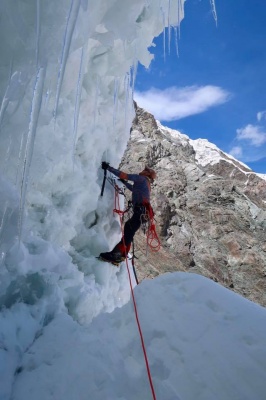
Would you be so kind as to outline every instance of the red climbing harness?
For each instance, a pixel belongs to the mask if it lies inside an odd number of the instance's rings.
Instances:
[[[159,251],[159,250],[161,246],[159,238],[157,234],[154,219],[154,212],[152,207],[150,203],[148,202],[144,202],[143,205],[145,209],[145,213],[141,215],[142,224],[145,225],[144,232],[146,233],[147,239],[146,244],[147,242],[147,249],[148,247],[153,251]],[[124,217],[125,214],[129,211],[130,207],[129,207],[124,211],[120,210],[119,203],[119,194],[118,187],[116,184],[115,189],[115,206],[113,210],[113,212],[117,213],[120,216]]]

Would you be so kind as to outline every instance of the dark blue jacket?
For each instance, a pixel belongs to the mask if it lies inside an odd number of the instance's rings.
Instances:
[[[134,182],[134,184],[133,185],[127,182],[124,183],[127,188],[132,191],[132,202],[134,207],[137,204],[141,204],[150,203],[150,183],[148,177],[136,174],[128,174],[109,166],[108,171],[109,171],[119,178],[127,181],[128,180]]]

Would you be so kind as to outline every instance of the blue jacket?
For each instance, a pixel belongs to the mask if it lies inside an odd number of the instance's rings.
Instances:
[[[132,191],[132,202],[134,207],[137,204],[141,204],[150,203],[150,183],[148,178],[144,176],[136,174],[128,174],[109,166],[108,171],[109,171],[119,178],[127,181],[128,180],[134,182],[134,184],[133,185],[127,182],[124,182],[125,186],[131,191]]]

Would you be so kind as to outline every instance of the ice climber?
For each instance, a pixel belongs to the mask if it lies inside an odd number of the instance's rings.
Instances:
[[[100,254],[101,259],[118,265],[120,262],[124,261],[128,253],[135,234],[140,227],[142,222],[142,216],[153,213],[150,203],[150,197],[151,185],[156,177],[156,174],[154,170],[145,166],[145,169],[138,174],[128,174],[112,167],[106,162],[102,162],[102,168],[109,171],[122,180],[124,184],[132,193],[133,216],[125,223],[124,234],[122,238],[112,251]],[[128,181],[132,181],[133,185],[127,182]]]

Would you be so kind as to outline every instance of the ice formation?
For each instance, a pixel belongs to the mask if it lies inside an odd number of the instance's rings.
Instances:
[[[1,59],[0,78],[1,102],[0,117],[1,139],[0,157],[1,201],[0,209],[1,293],[5,293],[17,274],[33,274],[42,271],[61,271],[60,262],[52,266],[53,253],[64,253],[66,267],[62,267],[64,273],[72,262],[93,281],[102,280],[94,275],[95,255],[111,246],[120,234],[119,227],[112,215],[112,193],[107,189],[104,199],[99,196],[102,177],[101,161],[105,160],[116,166],[125,148],[133,115],[132,96],[138,63],[148,66],[152,58],[148,50],[155,36],[162,32],[166,26],[177,26],[183,17],[183,1],[157,0],[143,1],[115,0],[94,2],[87,0],[52,1],[46,2],[39,0],[18,2],[14,0],[3,0],[0,5],[1,19]],[[78,274],[75,266],[71,273]],[[34,255],[36,262],[29,261]]]

